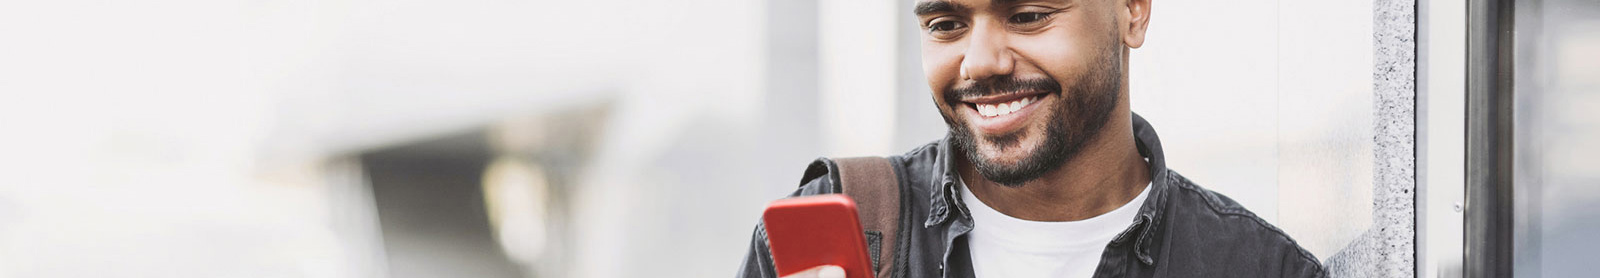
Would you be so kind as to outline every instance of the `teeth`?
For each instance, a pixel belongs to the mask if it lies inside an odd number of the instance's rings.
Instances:
[[[1030,97],[1011,101],[1011,102],[996,104],[975,104],[975,107],[982,116],[989,117],[993,117],[1013,113],[1030,104],[1035,101],[1034,97]]]

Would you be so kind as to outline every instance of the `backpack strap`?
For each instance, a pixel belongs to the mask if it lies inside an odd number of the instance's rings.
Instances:
[[[876,276],[882,278],[891,277],[896,259],[894,255],[899,246],[901,207],[901,188],[898,175],[888,159],[874,156],[833,159],[839,177],[839,186],[843,192],[857,203],[859,218],[868,237],[879,237],[877,246],[868,246]]]

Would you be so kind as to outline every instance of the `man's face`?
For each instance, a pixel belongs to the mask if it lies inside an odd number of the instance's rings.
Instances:
[[[950,128],[952,143],[986,179],[1008,186],[1019,186],[1061,166],[1102,128],[1120,102],[1124,45],[1117,27],[1117,5],[1108,0],[918,0],[915,11],[922,27],[924,69],[942,115]]]

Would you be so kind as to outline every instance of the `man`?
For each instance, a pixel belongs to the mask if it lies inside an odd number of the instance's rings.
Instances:
[[[890,159],[906,187],[918,197],[903,200],[910,223],[892,277],[1322,277],[1327,274],[1317,260],[1285,234],[1225,196],[1200,187],[1166,167],[1160,143],[1151,125],[1130,110],[1128,93],[1129,51],[1142,45],[1150,15],[1151,0],[918,0],[914,9],[923,32],[922,60],[935,101],[950,130],[946,138]],[[741,277],[775,277],[764,231],[758,226],[740,273]],[[840,193],[836,178],[811,178],[793,196]],[[790,277],[843,277],[839,268],[825,265]]]

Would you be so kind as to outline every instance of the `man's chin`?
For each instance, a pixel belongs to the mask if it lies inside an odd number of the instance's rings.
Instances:
[[[1023,137],[1023,131],[1017,131],[1009,134],[997,135],[979,135],[977,142],[979,154],[983,157],[995,162],[1013,164],[1023,159],[1039,147],[1035,145],[1030,147],[1027,143],[1035,143]]]
[[[967,159],[986,180],[1010,187],[1020,187],[1025,182],[1033,180],[1043,174],[1044,168],[1052,165],[1039,152],[1046,149],[1048,141],[1043,138],[1029,138],[1033,135],[1042,135],[1049,133],[1042,130],[1021,129],[1005,134],[974,134],[970,125],[965,125],[963,129],[952,130],[960,150]]]
[[[1005,154],[984,154],[977,158],[984,164],[997,167],[1010,168],[1016,168],[1023,160],[1023,154],[1014,154],[1009,153]]]

